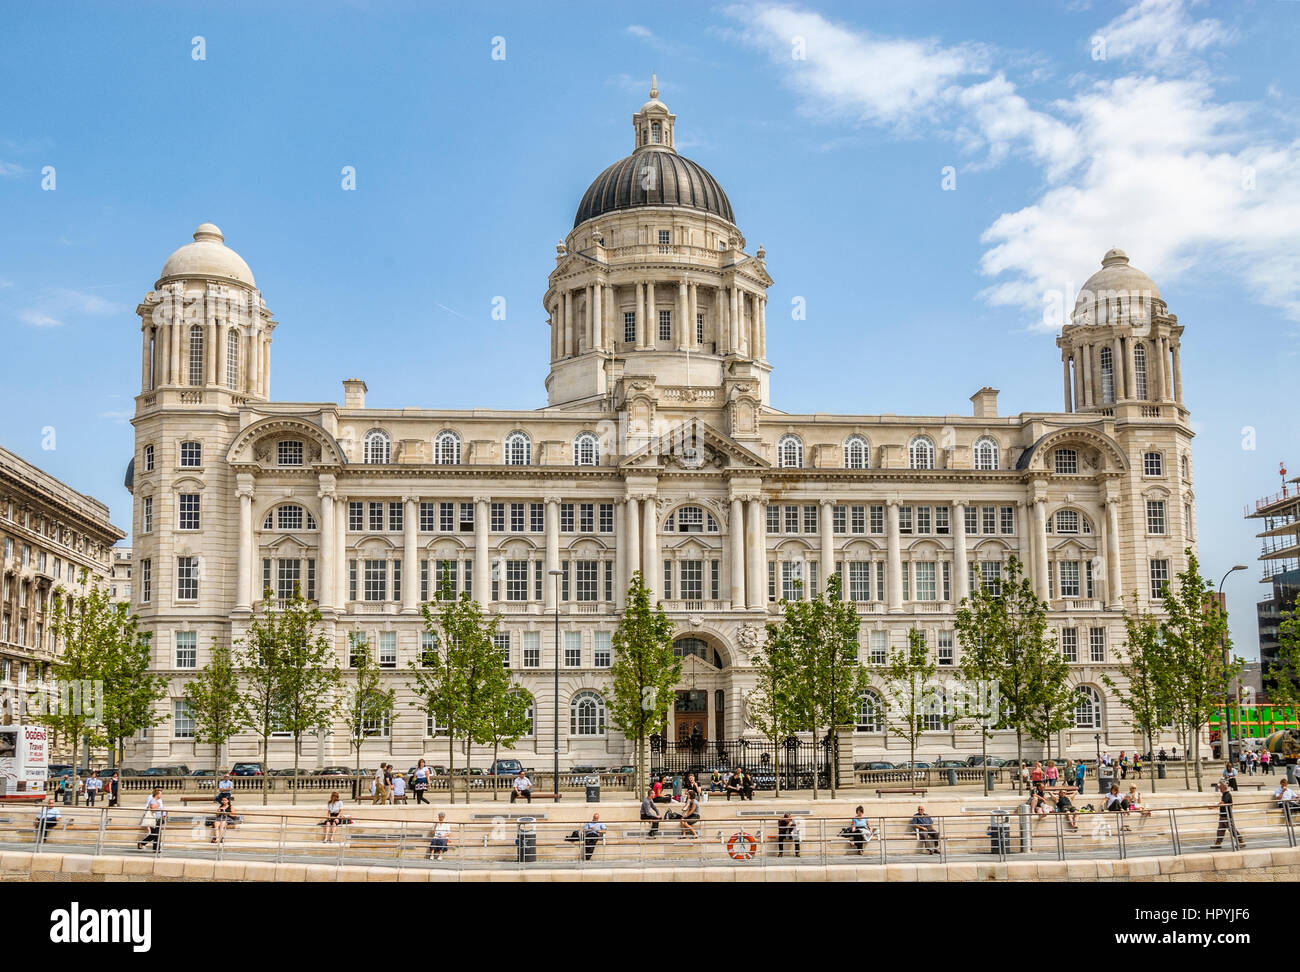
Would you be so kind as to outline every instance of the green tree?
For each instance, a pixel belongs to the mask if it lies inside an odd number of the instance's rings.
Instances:
[[[507,691],[494,697],[485,712],[486,741],[493,746],[492,767],[495,775],[500,746],[510,747],[532,730],[530,711],[534,702],[533,695],[520,686],[512,686]],[[499,792],[493,779],[493,800],[498,800]]]
[[[360,634],[349,637],[349,662],[351,674],[345,677],[342,719],[348,735],[350,747],[355,752],[354,781],[360,787],[360,752],[365,740],[374,734],[374,727],[392,715],[395,703],[395,691],[382,689],[380,671],[366,638]]]
[[[1051,759],[1051,740],[1055,734],[1073,725],[1077,691],[1071,683],[1068,664],[1057,650],[1039,652],[1033,660],[1030,679],[1037,688],[1032,705],[1027,714],[1026,727],[1031,737],[1043,742],[1047,757]]]
[[[1055,636],[1049,633],[1046,603],[1039,599],[1018,558],[1012,557],[1007,563],[1007,568],[993,594],[1002,598],[1005,621],[1001,627],[1000,663],[998,675],[999,691],[1004,704],[1002,708],[1003,723],[1015,729],[1017,758],[1016,786],[1020,786],[1019,768],[1023,760],[1023,737],[1027,731],[1032,735],[1036,725],[1035,714],[1043,688],[1037,681],[1048,668],[1047,656],[1057,653]]]
[[[984,585],[977,575],[976,586],[969,596],[963,598],[956,614],[954,627],[961,650],[960,670],[966,685],[966,718],[979,729],[981,742],[981,766],[987,768],[987,742],[999,720],[999,696],[997,684],[1002,662],[1001,647],[1003,643],[1006,619],[1004,602]],[[985,794],[989,792],[987,771],[982,776]]]
[[[789,626],[783,622],[768,624],[765,642],[752,663],[757,685],[745,698],[749,721],[773,745],[776,795],[781,796],[781,762],[782,742],[798,730],[796,714],[791,693],[794,689],[796,666],[796,655]]]
[[[193,733],[196,743],[214,746],[214,769],[220,774],[223,764],[223,749],[230,739],[248,726],[248,715],[239,684],[239,673],[229,648],[220,644],[214,639],[207,664],[185,683],[183,692],[194,726]]]
[[[262,775],[260,780],[263,805],[268,802],[269,740],[272,733],[284,730],[284,720],[280,711],[286,678],[284,655],[279,646],[282,642],[281,631],[285,619],[276,611],[268,589],[267,596],[259,604],[261,613],[253,616],[235,648],[236,663],[244,688],[244,698],[249,724],[261,741]]]
[[[294,747],[292,801],[296,805],[301,741],[305,734],[326,732],[337,710],[340,676],[335,649],[321,630],[322,616],[316,604],[303,597],[295,584],[294,593],[279,606],[279,624],[277,646],[281,656],[280,701],[278,707],[281,731],[289,732],[293,737]]]
[[[1102,681],[1131,714],[1134,723],[1145,736],[1147,752],[1153,752],[1153,735],[1172,709],[1166,695],[1172,673],[1168,652],[1161,633],[1159,620],[1153,615],[1140,609],[1136,594],[1133,594],[1133,609],[1124,613],[1125,643],[1115,649],[1120,679],[1114,679],[1106,673],[1101,674]],[[1152,772],[1151,789],[1155,791],[1157,774]]]
[[[613,659],[610,671],[611,683],[607,696],[607,706],[611,725],[620,731],[634,745],[635,791],[642,796],[648,787],[646,742],[651,734],[664,723],[669,708],[675,700],[675,687],[681,677],[682,663],[673,650],[673,624],[666,617],[661,605],[652,609],[640,570],[632,574],[627,592],[625,609],[612,638]]]
[[[1276,706],[1288,707],[1294,710],[1300,707],[1300,611],[1282,613],[1278,634],[1278,661],[1265,676],[1269,681],[1268,698]]]
[[[1187,548],[1187,568],[1176,575],[1176,586],[1165,585],[1162,594],[1165,616],[1161,623],[1163,639],[1169,653],[1170,673],[1168,684],[1172,710],[1187,734],[1190,758],[1194,762],[1197,790],[1204,789],[1199,747],[1201,730],[1218,707],[1243,664],[1240,658],[1225,662],[1225,655],[1231,646],[1227,624],[1227,613],[1216,596],[1212,583],[1199,575],[1199,564],[1193,552]]]
[[[914,628],[908,631],[908,643],[906,649],[896,649],[891,653],[885,668],[888,698],[886,709],[886,724],[889,731],[909,744],[909,769],[914,769],[916,744],[920,736],[927,728],[927,717],[933,714],[936,708],[933,681],[937,668],[922,632]]]

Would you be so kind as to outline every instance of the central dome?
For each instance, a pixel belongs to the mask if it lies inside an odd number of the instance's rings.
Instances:
[[[575,227],[585,221],[610,212],[642,207],[678,206],[696,209],[716,215],[730,223],[735,223],[732,207],[724,191],[715,178],[700,165],[669,150],[643,149],[611,165],[596,178],[582,197],[574,222]]]

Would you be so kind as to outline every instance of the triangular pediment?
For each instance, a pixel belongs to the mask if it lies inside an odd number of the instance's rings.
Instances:
[[[719,430],[697,418],[688,418],[633,452],[619,464],[625,469],[661,468],[672,467],[689,470],[704,470],[722,468],[733,470],[765,470],[771,465],[762,457]]]

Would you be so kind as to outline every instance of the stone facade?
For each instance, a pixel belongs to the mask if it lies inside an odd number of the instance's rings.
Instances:
[[[100,501],[80,493],[7,450],[0,447],[0,549],[3,559],[3,586],[0,592],[0,722],[8,724],[21,718],[23,710],[18,704],[21,686],[32,686],[46,677],[58,647],[51,626],[58,597],[84,595],[93,585],[107,582],[112,570],[111,547],[126,535],[109,521],[108,507]]]
[[[773,408],[766,347],[768,274],[762,246],[751,253],[715,180],[672,148],[675,119],[654,93],[634,118],[635,152],[597,178],[558,253],[543,301],[552,331],[547,407],[531,411],[366,408],[366,382],[346,379],[342,404],[272,402],[268,382],[273,321],[246,265],[207,223],[174,255],[138,309],[142,324],[142,387],[135,418],[133,606],[154,636],[155,662],[178,701],[189,665],[203,666],[211,643],[238,640],[263,589],[282,595],[296,583],[318,601],[344,666],[349,637],[367,638],[400,697],[391,726],[365,744],[361,762],[447,763],[447,744],[409,704],[405,670],[422,646],[420,607],[444,575],[501,615],[510,667],[536,698],[534,732],[510,753],[535,766],[549,763],[553,729],[554,614],[560,612],[560,753],[563,764],[619,765],[629,757],[623,738],[602,726],[609,643],[631,573],[639,569],[678,627],[686,669],[670,734],[699,727],[707,739],[750,736],[743,702],[765,626],[798,580],[816,590],[837,570],[861,616],[862,660],[870,665],[920,627],[945,668],[961,656],[953,640],[954,612],[976,572],[991,582],[1010,555],[1022,559],[1045,599],[1086,703],[1058,746],[1075,755],[1135,746],[1127,715],[1101,680],[1123,639],[1121,597],[1150,606],[1153,577],[1175,575],[1194,540],[1189,419],[1180,394],[1179,327],[1150,280],[1115,250],[1085,288],[1060,337],[1066,394],[1062,410],[998,415],[996,389],[977,390],[970,415],[789,414]],[[137,739],[130,763],[211,762],[210,752],[185,739],[183,718]],[[867,704],[854,740],[858,760],[906,758]],[[938,728],[921,740],[921,757],[979,752],[975,735]],[[304,747],[305,763],[352,762],[344,733],[337,731]],[[232,743],[231,759],[255,755],[251,736]],[[275,741],[272,763],[291,764],[290,741]],[[991,752],[1012,754],[1013,734],[997,733]]]

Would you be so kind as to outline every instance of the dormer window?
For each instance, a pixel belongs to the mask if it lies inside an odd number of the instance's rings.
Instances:
[[[277,466],[303,466],[303,442],[296,439],[277,442]]]

